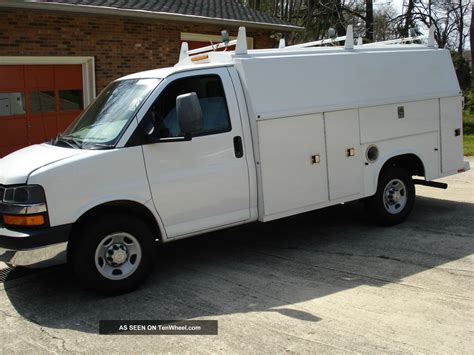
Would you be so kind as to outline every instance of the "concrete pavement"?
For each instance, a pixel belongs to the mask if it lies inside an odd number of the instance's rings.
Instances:
[[[147,283],[138,291],[118,297],[100,298],[82,290],[64,267],[23,273],[11,272],[0,286],[0,352],[60,353],[64,351],[106,353],[182,352],[197,353],[278,353],[288,352],[309,353],[365,353],[386,352],[409,353],[472,353],[474,344],[474,171],[440,180],[450,184],[448,191],[417,186],[417,203],[407,223],[387,229],[373,226],[365,215],[362,205],[356,202],[264,224],[254,224],[217,232],[167,245],[157,255],[157,267]],[[219,323],[219,336],[98,336],[98,322],[102,319],[216,319]]]

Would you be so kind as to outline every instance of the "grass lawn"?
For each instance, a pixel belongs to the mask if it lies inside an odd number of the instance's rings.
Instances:
[[[464,112],[463,120],[463,124],[464,146],[464,155],[474,155],[474,114],[466,112]]]

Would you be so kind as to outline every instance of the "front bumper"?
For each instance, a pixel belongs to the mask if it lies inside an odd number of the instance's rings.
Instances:
[[[13,230],[0,226],[0,261],[4,262],[9,265],[36,268],[45,267],[60,264],[66,262],[67,256],[67,244],[71,228],[71,224],[62,226],[33,230]]]

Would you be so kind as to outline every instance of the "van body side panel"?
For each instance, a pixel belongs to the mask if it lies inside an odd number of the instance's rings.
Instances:
[[[273,120],[258,121],[258,134],[260,146],[260,160],[265,215],[270,215],[317,204],[328,200],[327,164],[324,131],[324,122],[322,113],[297,117],[292,117]]]
[[[241,73],[252,98],[255,112],[260,120],[347,109],[397,103],[402,102],[434,99],[459,95],[460,90],[449,51],[444,49],[409,46],[393,49],[386,47],[376,49],[357,45],[352,51],[324,48],[299,52],[289,51],[281,55],[272,55],[272,53],[255,53],[243,58],[235,57],[236,66]]]
[[[257,216],[258,220],[263,222],[265,216],[263,200],[264,201],[263,195],[262,178],[260,149],[260,145],[258,133],[256,115],[253,104],[253,99],[249,91],[245,78],[245,74],[240,65],[240,61],[236,61],[235,65],[232,67],[238,76],[242,89],[248,117],[248,122],[250,130],[252,143],[252,153],[255,164],[256,180],[256,190],[257,212]]]
[[[428,100],[410,102],[403,102],[395,104],[360,108],[361,136],[361,143],[367,143],[429,132],[439,131],[439,114],[438,99]]]
[[[368,147],[373,144],[379,149],[379,156],[375,162],[364,165],[364,197],[370,196],[376,193],[379,174],[384,164],[390,159],[399,155],[412,154],[420,159],[424,167],[426,180],[432,180],[439,177],[440,165],[440,152],[434,149],[439,146],[439,131],[402,137],[367,143],[362,145],[362,150],[365,152]]]
[[[246,158],[249,180],[249,191],[250,197],[249,202],[251,218],[252,221],[257,220],[258,216],[258,198],[257,175],[254,151],[255,153],[252,135],[252,130],[251,123],[255,123],[255,121],[250,119],[249,108],[250,102],[247,102],[242,84],[237,71],[234,67],[229,67],[228,70],[235,92],[240,115],[241,119],[244,150],[244,157]]]
[[[456,172],[463,167],[463,148],[462,115],[462,96],[457,97],[445,98],[440,99],[441,141],[441,167],[442,173]]]
[[[426,180],[432,180],[440,177],[441,168],[440,161],[442,150],[439,137],[440,121],[439,99],[403,102],[395,104],[359,108],[361,140],[364,153],[369,145],[376,145],[379,149],[379,158],[364,169],[366,177],[365,195],[370,197],[376,190],[378,175],[385,161],[395,156],[405,154],[415,154],[422,162],[424,167]],[[371,168],[376,166],[375,173]]]

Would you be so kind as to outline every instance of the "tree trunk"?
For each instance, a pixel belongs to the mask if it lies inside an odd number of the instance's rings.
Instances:
[[[365,35],[367,39],[371,42],[375,41],[374,40],[374,23],[373,4],[373,0],[366,0],[366,23],[365,25],[366,31]]]
[[[460,3],[459,9],[460,13],[459,22],[460,20],[459,27],[459,35],[458,52],[461,56],[462,55],[464,46],[464,15],[462,5],[462,3]],[[472,25],[472,20],[471,23]]]
[[[255,0],[255,9],[259,11],[260,9],[260,0]]]
[[[342,13],[343,13],[342,1],[340,0],[336,0],[336,12],[337,22],[335,25],[337,36],[343,36],[346,34],[346,30],[345,23],[343,23]]]
[[[401,30],[401,34],[404,38],[409,36],[409,30],[412,24],[412,19],[414,7],[414,0],[409,0],[408,2],[407,9],[405,15],[405,22],[403,27]],[[429,21],[431,22],[431,17]]]
[[[472,7],[471,17],[470,32],[470,39],[471,57],[471,63],[474,56],[474,25],[473,21],[474,15],[474,7]],[[472,71],[471,72],[472,74]]]

